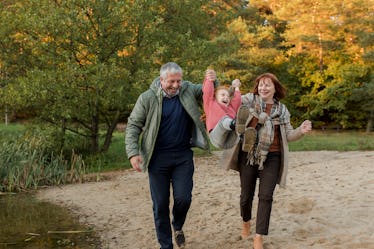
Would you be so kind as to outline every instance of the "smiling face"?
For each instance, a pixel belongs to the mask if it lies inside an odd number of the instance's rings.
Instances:
[[[217,102],[223,105],[228,106],[230,102],[230,98],[229,93],[227,89],[217,89],[215,93],[215,97]]]
[[[273,100],[275,92],[276,92],[274,83],[272,81],[270,78],[262,78],[259,83],[258,86],[258,93],[259,95],[263,100],[266,103],[272,104],[274,102]]]
[[[162,88],[168,95],[172,96],[178,93],[182,83],[182,74],[180,73],[169,74],[165,77],[166,78],[160,77],[161,85]]]

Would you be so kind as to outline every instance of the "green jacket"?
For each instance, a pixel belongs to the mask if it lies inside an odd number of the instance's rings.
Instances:
[[[161,84],[158,76],[152,83],[149,89],[141,94],[138,98],[136,103],[129,117],[125,133],[125,139],[126,151],[128,158],[139,155],[143,158],[142,171],[146,171],[153,152],[160,124],[162,111],[162,102],[163,96],[162,89],[158,86]],[[194,124],[192,135],[191,147],[195,146],[204,149],[209,150],[208,136],[204,125],[200,118],[201,115],[199,107],[199,103],[202,99],[202,84],[194,84],[187,81],[183,81],[179,93],[180,101],[184,108],[193,120]]]

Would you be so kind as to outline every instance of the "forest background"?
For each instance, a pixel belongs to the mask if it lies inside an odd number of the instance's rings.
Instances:
[[[315,128],[330,128],[371,132],[373,128],[374,114],[374,0],[266,0],[241,1],[207,0],[133,0],[129,1],[113,0],[5,0],[0,2],[0,107],[2,114],[0,120],[6,125],[13,123],[22,124],[22,128],[13,133],[3,127],[0,133],[0,191],[28,186],[78,180],[88,161],[99,165],[103,154],[108,152],[115,139],[121,143],[118,153],[124,158],[123,133],[116,136],[117,128],[125,123],[139,94],[149,88],[150,83],[159,73],[160,66],[169,61],[176,61],[184,70],[184,79],[201,84],[206,68],[215,68],[222,84],[230,84],[235,77],[241,80],[243,93],[250,91],[255,77],[264,72],[273,72],[288,89],[287,97],[284,101],[292,115],[292,124],[297,125],[304,119],[311,119]]]

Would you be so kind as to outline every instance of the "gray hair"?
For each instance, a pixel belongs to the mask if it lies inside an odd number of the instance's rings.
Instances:
[[[167,78],[168,74],[175,74],[180,73],[182,75],[183,73],[182,68],[177,64],[173,62],[169,62],[161,66],[160,73],[160,77],[164,79]]]

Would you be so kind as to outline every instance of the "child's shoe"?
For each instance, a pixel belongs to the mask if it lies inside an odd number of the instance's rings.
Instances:
[[[247,125],[248,125],[250,112],[248,107],[244,105],[240,106],[237,113],[236,122],[236,131],[239,135],[244,133]]]

